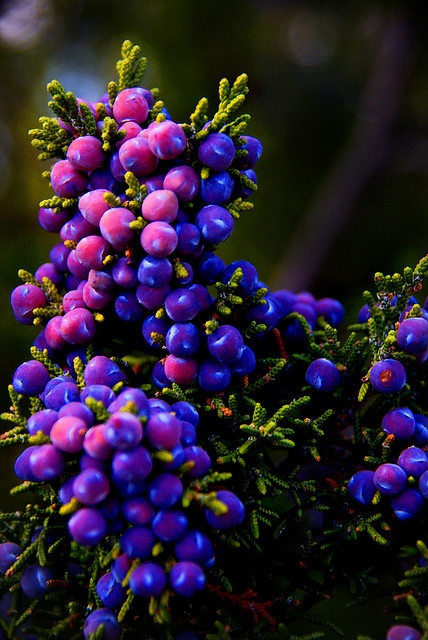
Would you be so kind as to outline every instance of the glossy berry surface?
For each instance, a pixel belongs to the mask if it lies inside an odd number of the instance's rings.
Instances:
[[[332,391],[338,387],[341,378],[340,373],[335,364],[326,358],[318,358],[310,364],[306,372],[306,380],[309,385],[318,391],[325,392]]]
[[[393,359],[388,358],[379,361],[374,364],[370,371],[370,381],[374,389],[382,393],[397,393],[403,388],[406,382],[406,370],[402,363]]]

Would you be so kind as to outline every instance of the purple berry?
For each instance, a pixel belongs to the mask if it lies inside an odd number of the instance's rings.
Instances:
[[[42,566],[38,564],[33,564],[26,567],[21,577],[20,582],[22,590],[26,596],[33,599],[36,598],[41,598],[47,594],[49,590],[49,581],[55,577],[54,571],[51,566]]]
[[[318,391],[325,392],[333,391],[335,389],[339,386],[341,377],[338,369],[334,363],[325,358],[318,358],[310,364],[306,372],[306,381],[310,386]]]
[[[166,258],[176,249],[178,242],[178,238],[176,230],[168,222],[162,221],[154,221],[146,225],[143,230],[140,238],[142,247],[150,256],[154,256],[160,258]]]
[[[382,428],[385,433],[394,435],[399,440],[407,440],[413,436],[415,429],[415,418],[413,413],[408,407],[400,407],[398,408],[394,408],[388,411],[384,416],[382,420]]]
[[[50,379],[50,375],[44,364],[36,360],[31,360],[25,362],[18,366],[13,375],[12,382],[12,386],[16,392],[26,396],[32,396],[39,395],[44,389],[47,383]]]
[[[402,363],[397,360],[389,358],[376,362],[372,367],[369,375],[371,384],[375,390],[384,393],[397,393],[403,388],[406,382],[406,371]]]
[[[84,193],[88,183],[88,178],[86,174],[76,169],[69,160],[59,160],[52,167],[50,176],[52,188],[55,194],[56,195],[63,198],[74,198]]]
[[[423,317],[412,317],[402,321],[397,330],[397,343],[400,349],[413,355],[419,355],[426,351],[428,347],[428,321]]]
[[[179,540],[185,533],[188,527],[188,518],[181,510],[166,509],[168,510],[159,510],[153,519],[152,526],[153,531],[157,538],[163,542],[171,542]]]
[[[187,139],[182,127],[178,124],[170,120],[166,120],[162,122],[155,122],[150,125],[148,129],[148,143],[151,150],[160,160],[171,160],[178,157],[185,149],[187,145]]]
[[[195,223],[199,228],[204,239],[211,244],[216,245],[226,240],[232,234],[234,227],[234,221],[233,217],[227,209],[214,203],[205,206],[196,214]]]
[[[75,308],[66,313],[62,318],[60,327],[61,333],[65,340],[71,344],[84,344],[91,341],[96,336],[96,323],[94,317],[88,309],[82,308]]]
[[[373,480],[377,489],[383,494],[389,496],[397,495],[403,491],[407,482],[407,476],[404,470],[396,464],[392,463],[382,463],[374,472]]]
[[[197,194],[199,190],[200,180],[198,175],[192,167],[185,165],[180,165],[169,170],[165,176],[163,183],[163,188],[173,191],[176,195],[180,202],[190,202]]]
[[[98,509],[91,507],[83,507],[74,513],[70,518],[68,522],[68,527],[70,535],[75,541],[83,546],[93,547],[100,543],[105,536],[107,531],[107,525],[105,519]]]
[[[94,468],[86,468],[79,473],[75,478],[73,482],[73,491],[74,495],[79,502],[85,505],[92,506],[98,504],[108,497],[110,490],[110,485],[107,477],[100,469]]]
[[[129,589],[137,596],[145,598],[158,596],[164,589],[166,585],[166,579],[165,572],[159,564],[152,562],[144,562],[135,568],[132,572],[129,579]]]
[[[146,558],[150,556],[155,542],[155,538],[152,532],[149,528],[142,526],[133,526],[125,531],[121,536],[120,543],[122,550],[129,558]]]
[[[149,109],[149,105],[147,99],[149,97],[147,90],[139,87],[133,87],[124,89],[118,93],[113,104],[113,118],[120,124],[129,121],[139,123],[144,123],[147,119]]]
[[[44,308],[47,304],[47,299],[45,294],[41,288],[33,284],[21,284],[12,291],[10,303],[16,320],[22,324],[31,325],[34,319],[33,312],[35,308]]]
[[[170,223],[174,221],[177,216],[179,204],[176,194],[173,191],[165,189],[160,189],[154,191],[147,195],[142,204],[142,217],[149,222],[158,221],[158,220]]]
[[[13,565],[23,550],[19,545],[12,542],[4,542],[0,544],[0,573],[4,575],[9,568]]]
[[[231,138],[227,134],[214,132],[209,134],[201,143],[198,150],[198,158],[206,166],[215,171],[222,171],[228,168],[234,159],[235,153],[235,147]]]
[[[241,501],[233,492],[226,490],[219,490],[217,493],[217,499],[224,504],[227,509],[225,513],[217,514],[213,509],[207,508],[204,509],[205,517],[208,523],[213,527],[221,530],[241,524],[245,516],[245,507]]]
[[[370,505],[376,492],[376,487],[374,483],[374,472],[370,470],[359,470],[349,480],[347,487],[349,493],[353,499],[363,505]]]
[[[89,640],[91,634],[95,634],[100,626],[103,625],[103,636],[104,640],[119,640],[121,635],[121,626],[115,614],[111,609],[106,607],[106,608],[97,609],[88,615],[83,626],[83,635],[85,640]]]
[[[419,491],[413,487],[408,487],[398,495],[391,498],[391,508],[398,519],[404,521],[410,520],[420,513],[424,507],[425,502]]]
[[[71,164],[76,170],[84,172],[89,172],[93,171],[101,166],[104,160],[104,153],[102,149],[102,144],[101,140],[91,135],[86,135],[74,139],[70,144],[67,151],[67,158]]]
[[[192,596],[195,592],[202,590],[205,586],[205,576],[201,567],[196,563],[189,561],[178,561],[172,568],[169,574],[169,579],[172,589],[178,594],[182,596],[188,597]]]
[[[398,624],[392,626],[388,631],[386,640],[421,640],[422,636],[421,632],[414,628],[408,625]]]

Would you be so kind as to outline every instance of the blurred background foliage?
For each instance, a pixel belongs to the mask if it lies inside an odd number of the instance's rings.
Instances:
[[[27,130],[37,125],[39,115],[50,115],[46,83],[54,78],[81,97],[95,101],[116,76],[115,65],[123,39],[128,38],[141,46],[150,63],[144,84],[158,87],[174,120],[186,121],[200,97],[206,96],[215,111],[218,82],[224,75],[231,80],[244,71],[250,76],[250,92],[245,108],[252,116],[249,132],[262,140],[265,151],[257,167],[259,190],[253,197],[255,209],[240,220],[236,232],[220,252],[227,261],[241,257],[257,264],[261,278],[271,286],[311,291],[317,296],[331,295],[343,300],[351,322],[361,303],[361,291],[370,287],[375,270],[392,273],[416,262],[427,251],[428,169],[428,3],[356,0],[342,3],[324,0],[243,0],[207,2],[168,0],[4,0],[0,5],[0,210],[1,220],[0,283],[1,394],[7,404],[6,387],[16,366],[26,358],[35,330],[16,325],[9,308],[9,292],[18,284],[17,269],[33,271],[48,259],[49,249],[58,240],[37,227],[38,202],[51,194],[35,150],[30,146]]]
[[[47,182],[41,178],[42,167],[26,133],[38,124],[39,115],[50,115],[45,84],[55,78],[81,98],[96,100],[116,74],[115,67],[122,41],[127,38],[140,45],[150,62],[144,85],[158,87],[174,120],[186,121],[200,97],[206,96],[215,112],[218,81],[225,76],[232,80],[244,71],[249,75],[250,92],[244,109],[253,115],[249,133],[262,139],[265,151],[257,167],[259,190],[253,197],[255,209],[240,220],[234,235],[219,252],[228,261],[242,257],[257,264],[260,277],[271,286],[311,291],[317,296],[336,296],[347,306],[348,322],[354,322],[363,290],[371,287],[374,271],[394,272],[415,264],[428,250],[428,5],[427,1],[357,0],[339,3],[333,0],[198,0],[3,0],[0,4],[0,205],[1,227],[0,274],[0,401],[4,411],[8,405],[7,386],[18,363],[29,358],[29,346],[38,331],[16,324],[9,308],[10,291],[18,284],[17,269],[33,271],[47,259],[56,238],[37,227],[38,202],[51,194]],[[360,622],[373,630],[373,621],[356,611]],[[349,611],[340,605],[337,618],[349,618]]]

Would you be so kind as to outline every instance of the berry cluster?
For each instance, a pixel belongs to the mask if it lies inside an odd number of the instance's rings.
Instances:
[[[57,491],[59,520],[54,539],[60,539],[66,527],[71,540],[80,546],[92,549],[98,545],[115,550],[114,559],[96,575],[96,593],[103,608],[95,610],[87,619],[84,631],[85,639],[95,628],[95,620],[113,628],[106,637],[119,638],[121,628],[116,616],[128,597],[148,598],[159,596],[167,590],[188,598],[205,587],[205,570],[215,564],[215,550],[209,532],[224,531],[241,523],[245,515],[244,505],[235,493],[225,488],[202,491],[202,484],[209,485],[209,474],[213,475],[211,457],[198,443],[199,413],[189,401],[177,401],[170,405],[162,398],[150,398],[139,388],[128,386],[125,375],[119,365],[106,356],[98,355],[89,359],[78,380],[67,374],[50,375],[45,365],[35,359],[19,366],[13,378],[13,390],[23,396],[38,396],[43,406],[31,415],[26,424],[30,443],[15,460],[15,473],[22,481],[30,483],[53,483]],[[21,572],[15,567],[23,548],[15,543],[0,543],[0,573],[16,576],[27,599],[39,598],[48,595],[63,569],[52,562],[45,565],[31,563]]]
[[[79,99],[74,106],[78,114],[72,117],[72,104],[63,105],[64,92],[57,82],[53,84],[54,99],[51,104],[60,116],[56,125],[70,136],[65,158],[54,162],[49,175],[54,197],[39,209],[39,222],[44,229],[59,234],[61,241],[52,248],[49,262],[39,266],[34,275],[12,292],[11,303],[16,319],[25,324],[40,323],[43,327],[35,345],[47,350],[52,360],[62,366],[70,352],[96,340],[102,325],[103,341],[118,334],[126,336],[127,348],[164,349],[165,362],[154,378],[161,387],[174,383],[187,386],[197,378],[201,387],[207,391],[226,389],[232,375],[246,375],[255,367],[255,358],[236,329],[220,322],[209,287],[219,281],[227,282],[233,274],[215,253],[215,249],[230,236],[240,211],[250,207],[245,201],[256,187],[255,166],[262,152],[262,145],[256,138],[242,134],[246,120],[229,123],[225,120],[246,90],[246,77],[241,77],[223,96],[223,111],[210,121],[203,111],[193,118],[191,126],[175,123],[151,91],[137,86],[124,88],[90,105]],[[34,143],[43,140],[44,130],[34,130]],[[257,282],[252,282],[247,294],[254,293]],[[258,313],[256,308],[248,318],[248,325]]]
[[[207,100],[201,99],[188,123],[175,123],[156,91],[139,86],[146,64],[137,47],[125,41],[118,66],[119,78],[95,104],[75,97],[55,81],[48,85],[55,118],[44,118],[30,134],[42,160],[55,159],[46,176],[55,195],[40,204],[38,219],[42,229],[60,236],[47,261],[32,274],[21,270],[22,283],[12,291],[11,304],[17,322],[41,328],[31,348],[32,358],[17,366],[10,386],[11,410],[1,416],[13,425],[0,436],[0,446],[23,445],[13,467],[20,483],[12,492],[32,491],[38,499],[24,510],[1,516],[0,558],[1,623],[10,638],[77,638],[81,633],[86,640],[122,640],[145,636],[167,640],[211,638],[266,640],[286,633],[284,623],[335,588],[338,573],[364,586],[375,581],[371,565],[387,530],[397,547],[410,548],[409,527],[426,522],[428,491],[428,428],[425,368],[428,354],[428,304],[420,305],[415,295],[428,271],[428,259],[392,278],[376,273],[377,297],[365,292],[365,305],[344,341],[340,337],[345,311],[339,300],[286,290],[272,291],[260,280],[256,266],[244,259],[226,264],[216,250],[233,233],[236,219],[252,206],[248,199],[258,184],[254,168],[263,150],[259,139],[245,134],[249,116],[235,116],[247,93],[246,77],[220,82],[218,111],[209,118]],[[388,640],[418,639],[423,636],[410,624],[396,624],[388,631]],[[428,591],[422,564],[416,591],[423,599]],[[376,551],[368,553],[367,534]]]
[[[394,457],[378,466],[375,470],[359,470],[349,479],[348,490],[353,499],[364,506],[372,503],[377,492],[388,499],[391,507],[396,517],[401,520],[407,520],[413,518],[424,509],[424,501],[428,500],[428,419],[423,415],[415,414],[407,407],[392,408],[384,415],[381,425],[383,432],[397,443],[397,450]]]

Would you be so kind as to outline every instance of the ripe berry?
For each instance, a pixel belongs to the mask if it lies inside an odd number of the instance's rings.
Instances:
[[[205,576],[201,567],[196,563],[188,561],[178,561],[172,568],[169,574],[169,579],[172,589],[178,594],[187,597],[191,597],[194,593],[203,589],[205,585]]]
[[[413,355],[419,355],[428,349],[428,320],[422,317],[412,317],[402,321],[397,330],[397,344],[402,350]]]
[[[407,477],[405,472],[399,465],[392,463],[382,463],[374,472],[373,480],[376,487],[382,494],[390,496],[399,494],[406,487]]]
[[[217,499],[225,505],[227,509],[226,513],[217,514],[214,510],[207,508],[204,509],[205,517],[208,523],[213,527],[221,530],[235,526],[241,523],[245,516],[245,507],[241,501],[233,492],[226,490],[219,490],[217,493]]]
[[[375,390],[384,393],[397,393],[403,388],[406,382],[406,371],[402,363],[394,359],[389,358],[376,362],[372,367],[369,375],[371,384]]]
[[[149,597],[156,597],[163,591],[166,585],[166,579],[165,572],[159,564],[147,561],[136,567],[132,572],[129,579],[129,589],[137,596],[146,598]]]
[[[376,487],[374,483],[374,472],[370,470],[359,470],[350,479],[347,486],[348,491],[352,498],[363,505],[367,505],[371,504],[376,492]]]
[[[306,382],[312,387],[318,391],[327,392],[332,391],[339,386],[341,377],[339,371],[333,362],[325,358],[318,358],[310,364],[306,372]]]
[[[405,440],[410,438],[413,436],[415,429],[415,418],[413,413],[408,407],[401,407],[397,408],[394,408],[388,411],[384,416],[382,420],[382,428],[385,433],[394,435],[399,440]]]
[[[96,633],[98,628],[102,625],[103,627],[103,636],[104,640],[119,640],[122,631],[120,623],[119,623],[115,614],[111,609],[106,607],[104,608],[98,609],[89,614],[85,621],[83,628],[83,633],[85,640],[89,640],[90,636]]]

